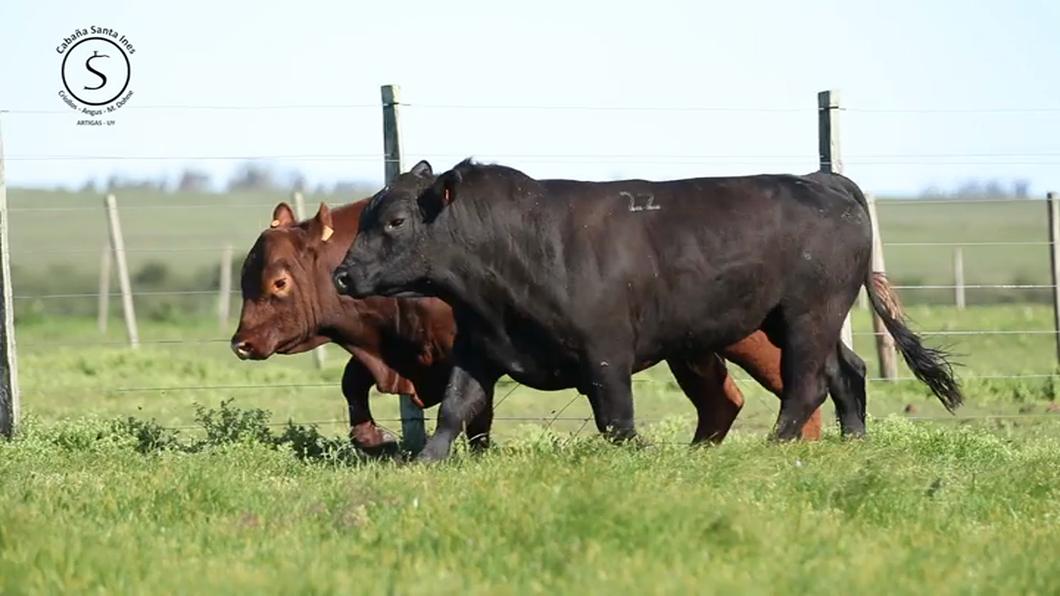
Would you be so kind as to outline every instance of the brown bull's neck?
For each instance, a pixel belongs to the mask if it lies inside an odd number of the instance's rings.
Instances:
[[[341,263],[353,242],[358,228],[360,215],[369,199],[363,199],[359,201],[338,207],[331,211],[333,227],[335,231],[327,243],[324,253],[323,263],[328,269],[328,278],[330,284],[330,273]]]
[[[452,314],[447,304],[435,299],[400,299],[376,297],[360,300],[339,295],[332,284],[331,273],[341,262],[352,244],[359,226],[359,218],[369,199],[359,201],[338,207],[331,211],[333,232],[317,264],[318,270],[318,305],[320,309],[317,322],[317,333],[328,338],[348,351],[358,349],[378,354],[386,344],[425,366],[445,359],[453,339]]]
[[[363,199],[358,201],[338,207],[331,211],[332,224],[335,231],[327,243],[317,267],[326,269],[319,277],[321,286],[319,300],[321,310],[318,325],[319,332],[348,350],[353,347],[372,348],[370,338],[377,340],[381,334],[395,331],[399,326],[400,312],[392,300],[374,298],[366,300],[357,300],[338,295],[331,282],[331,273],[341,263],[353,242],[358,228],[360,215],[370,199]]]

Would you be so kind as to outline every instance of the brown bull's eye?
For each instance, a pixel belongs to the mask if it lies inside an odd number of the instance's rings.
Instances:
[[[287,283],[286,280],[281,278],[275,281],[274,285],[277,291],[278,290],[283,290],[286,286]]]

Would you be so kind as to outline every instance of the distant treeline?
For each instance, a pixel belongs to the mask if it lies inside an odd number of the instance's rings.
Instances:
[[[237,167],[233,174],[223,181],[214,180],[207,172],[194,168],[187,168],[176,177],[161,176],[155,177],[134,177],[125,175],[113,174],[103,179],[89,179],[76,188],[59,188],[55,190],[88,192],[92,193],[143,190],[170,193],[223,193],[249,191],[288,192],[300,191],[317,195],[372,195],[377,189],[375,184],[365,181],[340,181],[310,185],[305,175],[296,169],[283,170],[271,164],[256,162],[244,162]]]
[[[988,198],[1011,199],[1026,199],[1031,198],[1031,181],[1024,179],[1016,179],[1008,182],[998,179],[968,179],[949,189],[931,184],[920,191],[919,196],[925,198],[942,198],[946,197],[961,198]]]

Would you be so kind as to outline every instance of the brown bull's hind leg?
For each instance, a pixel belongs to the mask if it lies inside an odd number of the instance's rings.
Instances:
[[[724,360],[714,353],[709,353],[702,356],[689,359],[668,359],[667,363],[678,384],[697,410],[698,421],[692,444],[707,442],[714,444],[721,443],[731,428],[744,403],[742,394],[728,373]]]
[[[782,397],[783,384],[781,376],[781,350],[770,341],[764,332],[757,331],[744,339],[720,352],[723,357],[741,367],[762,386],[779,398]],[[800,438],[807,441],[818,441],[821,436],[821,412],[819,407],[801,429]]]
[[[820,439],[821,435],[821,410],[819,407],[811,416],[810,418],[802,428],[800,438],[805,441],[816,441]]]

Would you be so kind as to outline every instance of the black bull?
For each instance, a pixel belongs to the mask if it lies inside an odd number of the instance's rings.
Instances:
[[[631,180],[604,182],[535,179],[507,166],[476,164],[466,160],[437,177],[423,161],[375,195],[361,215],[359,234],[334,275],[337,290],[356,298],[434,296],[452,305],[457,329],[452,355],[454,368],[439,411],[436,430],[419,459],[444,459],[467,421],[492,402],[494,386],[503,374],[540,391],[575,388],[588,396],[599,431],[617,441],[635,437],[631,371],[649,362],[725,348],[761,328],[782,351],[783,398],[773,438],[794,439],[810,415],[823,403],[830,387],[845,431],[864,431],[864,362],[838,341],[843,321],[862,284],[910,368],[951,412],[964,400],[943,352],[925,346],[903,322],[889,285],[871,272],[872,233],[864,196],[852,181],[837,174],[764,175],[659,181]]]

